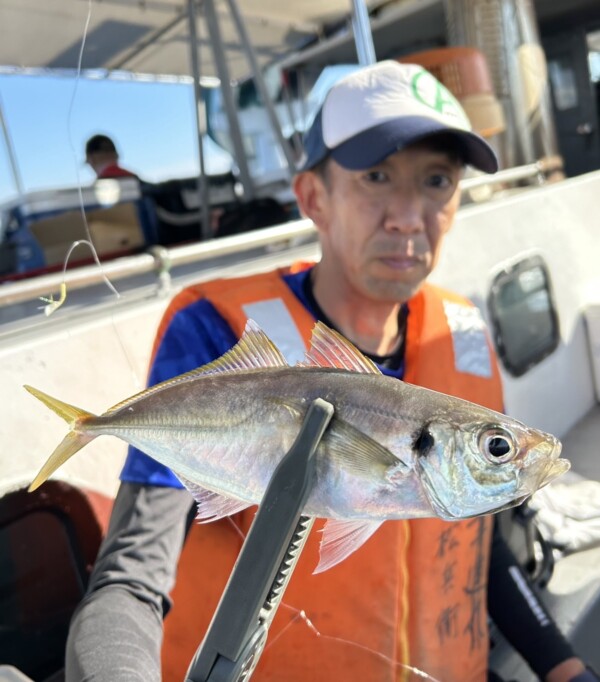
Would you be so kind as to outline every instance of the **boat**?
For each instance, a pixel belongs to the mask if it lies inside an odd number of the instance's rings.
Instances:
[[[32,495],[25,491],[43,460],[63,435],[63,426],[22,389],[24,382],[91,410],[101,411],[143,387],[155,328],[171,296],[189,283],[262,271],[299,260],[319,258],[313,225],[296,215],[286,188],[294,158],[293,136],[303,125],[296,115],[292,131],[264,124],[257,129],[271,145],[281,144],[279,168],[254,168],[248,162],[224,175],[178,179],[152,188],[128,179],[19,196],[2,206],[2,236],[9,227],[23,239],[5,250],[0,285],[0,373],[4,395],[0,463],[1,624],[0,661],[35,680],[60,681],[64,644],[70,615],[80,599],[106,526],[126,446],[111,439],[98,439]],[[505,101],[498,87],[464,95],[484,120],[504,166],[496,177],[472,176],[463,180],[463,202],[433,281],[467,296],[478,305],[489,325],[501,364],[507,413],[560,438],[574,472],[569,485],[600,481],[597,445],[600,435],[600,248],[596,214],[600,183],[600,120],[596,96],[600,80],[592,81],[590,55],[600,54],[600,10],[593,0],[570,3],[517,1],[408,0],[364,4],[377,58],[430,59],[430,69],[443,68],[439,50],[454,49],[454,65],[465,47],[477,61],[491,38],[478,34],[469,20],[481,13],[510,8],[530,32],[518,53],[523,75],[547,65],[548,79],[528,79],[529,107]],[[49,68],[78,70],[78,47],[90,9],[87,37],[96,48],[83,59],[84,72],[188,75],[195,50],[181,50],[196,30],[203,74],[238,82],[211,104],[231,123],[233,111],[224,102],[241,88],[261,90],[259,72],[302,73],[312,88],[325,65],[355,62],[374,58],[368,41],[355,41],[366,15],[338,0],[294,4],[274,14],[273,3],[203,2],[204,10],[179,0],[144,3],[55,0],[51,8],[42,0],[18,4],[0,0],[0,23],[20,39],[0,41],[0,63],[20,74]],[[530,508],[530,516],[504,516],[504,530],[538,587],[545,603],[582,658],[600,670],[600,542],[564,552],[543,535]],[[194,598],[184,549],[173,611],[165,623],[164,680],[182,679],[202,635],[180,607]],[[249,226],[209,240],[210,210],[255,205],[262,201],[282,207],[286,222]],[[536,678],[493,627],[491,665],[503,678],[531,682]],[[84,205],[94,241],[101,235],[100,267],[87,256],[62,267],[70,243],[81,238],[80,206]],[[246,81],[236,8],[253,46],[254,82]],[[244,144],[236,130],[224,132],[213,117],[214,134],[235,158]],[[212,56],[206,45],[217,24],[223,28],[222,49]],[[283,93],[270,112],[262,112],[263,122],[283,116]],[[494,61],[487,57],[491,74],[507,48],[499,38]],[[73,225],[57,250],[56,226]],[[173,224],[183,228],[183,238],[173,237]],[[64,25],[66,11],[79,19]],[[174,211],[173,196],[182,201]]]

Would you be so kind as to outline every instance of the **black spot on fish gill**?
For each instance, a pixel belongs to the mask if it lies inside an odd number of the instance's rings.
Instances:
[[[426,425],[416,434],[413,444],[413,449],[418,456],[426,456],[434,446],[434,438]]]

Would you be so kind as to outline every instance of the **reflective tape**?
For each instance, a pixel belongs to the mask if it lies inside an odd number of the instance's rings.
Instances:
[[[282,299],[276,298],[243,305],[242,308],[246,316],[256,322],[279,349],[291,366],[303,359],[306,351],[303,339],[290,313]]]
[[[474,306],[469,306],[445,301],[444,309],[452,337],[455,361],[455,367],[457,371],[489,379],[492,375],[492,368],[485,323],[478,308]]]

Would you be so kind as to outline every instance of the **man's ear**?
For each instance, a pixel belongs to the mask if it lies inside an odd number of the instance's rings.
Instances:
[[[319,175],[311,171],[306,171],[296,175],[293,180],[293,188],[301,214],[306,217],[311,219],[317,227],[325,227],[327,220],[328,198],[328,193],[323,180]]]

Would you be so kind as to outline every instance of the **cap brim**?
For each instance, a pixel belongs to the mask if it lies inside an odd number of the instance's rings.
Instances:
[[[356,135],[331,151],[331,155],[339,165],[349,170],[363,170],[381,163],[387,156],[408,146],[435,136],[446,134],[455,137],[460,143],[465,163],[487,173],[495,173],[498,169],[498,160],[495,153],[485,140],[475,133],[451,127],[429,118],[415,116],[398,118],[387,121]]]

